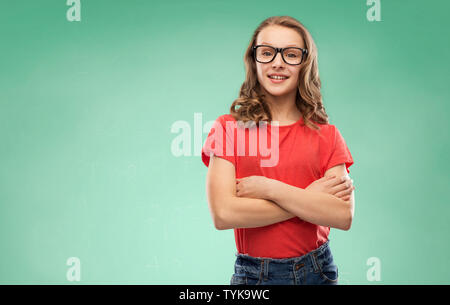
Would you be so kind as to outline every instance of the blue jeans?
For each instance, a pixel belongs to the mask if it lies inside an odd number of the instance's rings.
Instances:
[[[333,260],[333,256],[329,247],[329,240],[318,248],[300,257],[296,257],[279,259],[258,257],[254,257],[244,254],[236,253],[235,270],[230,282],[231,285],[324,285],[338,285],[338,269]]]

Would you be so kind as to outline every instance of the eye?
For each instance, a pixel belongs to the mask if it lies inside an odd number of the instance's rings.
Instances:
[[[284,54],[285,56],[286,57],[294,59],[297,58],[301,57],[301,51],[296,49],[290,49],[286,50]]]
[[[273,50],[271,48],[265,47],[260,47],[258,50],[257,54],[259,54],[261,56],[268,57],[273,56]]]

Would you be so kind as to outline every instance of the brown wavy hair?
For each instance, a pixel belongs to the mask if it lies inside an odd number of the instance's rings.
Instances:
[[[244,56],[244,61],[246,72],[246,78],[240,89],[239,97],[233,102],[230,108],[230,114],[238,121],[248,122],[253,120],[258,126],[260,121],[272,121],[272,116],[268,103],[264,100],[265,96],[261,90],[260,84],[257,79],[255,58],[254,60],[252,48],[256,43],[257,36],[265,27],[275,25],[281,26],[293,29],[299,33],[303,39],[308,53],[303,63],[299,73],[299,78],[298,89],[296,97],[296,105],[302,114],[304,124],[312,129],[316,130],[321,129],[313,123],[328,124],[328,116],[325,111],[322,101],[322,96],[320,91],[321,85],[318,68],[317,53],[317,49],[311,35],[304,25],[294,18],[289,16],[273,16],[264,20],[257,28],[254,32]]]

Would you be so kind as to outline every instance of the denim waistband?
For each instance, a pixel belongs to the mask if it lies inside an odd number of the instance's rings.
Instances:
[[[242,267],[249,273],[259,274],[263,269],[267,275],[269,271],[280,274],[290,273],[296,266],[311,266],[315,271],[319,268],[317,265],[319,261],[327,260],[331,253],[328,240],[318,248],[302,256],[296,257],[277,259],[279,258],[259,257],[253,257],[247,254],[236,253],[236,261],[235,265]]]

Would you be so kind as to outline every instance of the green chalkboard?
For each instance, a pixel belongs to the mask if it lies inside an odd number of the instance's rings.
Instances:
[[[449,283],[450,273],[448,234],[450,230],[449,164],[449,48],[448,1],[381,1],[378,13],[373,8],[377,1],[241,1],[138,1],[83,0],[79,1],[10,1],[0,0],[0,284],[50,283],[67,284],[116,283],[147,284],[228,284],[232,275],[236,249],[233,230],[215,230],[205,194],[206,169],[199,153],[207,134],[203,127],[229,110],[245,77],[243,56],[252,34],[259,23],[269,16],[290,15],[306,25],[317,44],[324,105],[332,123],[339,128],[354,158],[350,173],[357,187],[355,217],[350,231],[331,230],[330,240],[342,284],[392,284]],[[174,123],[183,121],[191,127],[191,146],[187,153],[178,156],[171,145],[178,134],[171,129]],[[379,263],[381,275],[376,281],[368,275],[374,263]]]

